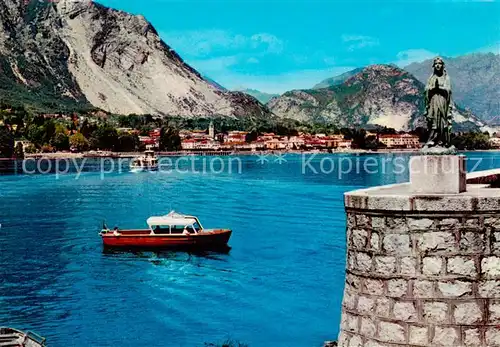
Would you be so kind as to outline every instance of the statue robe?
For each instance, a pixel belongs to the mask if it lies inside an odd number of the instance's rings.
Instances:
[[[450,79],[446,72],[441,77],[434,74],[429,78],[425,91],[427,110],[427,120],[431,129],[437,131],[437,136],[440,140],[444,140],[444,135],[448,128],[449,114],[449,106],[451,98],[451,84]]]

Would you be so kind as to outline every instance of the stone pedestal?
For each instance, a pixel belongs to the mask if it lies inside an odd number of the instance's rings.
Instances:
[[[465,156],[459,155],[424,155],[413,157],[410,161],[410,174],[411,192],[417,194],[458,194],[466,191],[466,173]]]
[[[500,188],[494,188],[481,184],[468,184],[466,192],[455,194],[414,194],[409,183],[353,191],[345,194],[345,206],[347,214],[347,263],[340,332],[338,343],[339,347],[456,347],[463,346],[486,347],[500,346]],[[430,176],[427,180],[416,175],[418,184],[424,189],[433,186],[434,191],[448,192],[452,189],[459,190],[458,175],[453,174],[455,186],[443,189],[439,184],[446,184]],[[436,158],[437,162],[449,160],[458,168],[462,159],[452,156]],[[422,156],[413,165],[429,165],[435,160],[426,161]],[[477,173],[476,176],[491,176],[491,173]]]

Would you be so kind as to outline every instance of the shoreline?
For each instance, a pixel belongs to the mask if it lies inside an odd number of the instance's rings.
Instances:
[[[420,149],[384,149],[376,150],[350,149],[352,150],[332,151],[331,152],[318,150],[302,151],[284,151],[276,150],[254,151],[189,151],[167,152],[155,152],[159,156],[171,156],[175,157],[188,156],[223,156],[272,155],[277,154],[281,155],[292,154],[376,154],[411,154],[418,153]],[[133,158],[142,155],[142,152],[129,152],[125,153],[117,152],[104,152],[96,154],[88,152],[77,153],[65,152],[56,152],[54,153],[47,153],[25,154],[25,159],[48,159],[52,160],[61,159],[105,158]],[[487,152],[485,153],[500,152],[500,149],[491,149],[489,150],[478,150],[458,151],[458,153],[472,152],[476,153]],[[16,158],[5,158],[0,160],[12,160]]]

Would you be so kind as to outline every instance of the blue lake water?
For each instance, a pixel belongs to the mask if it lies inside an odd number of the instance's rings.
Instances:
[[[48,338],[49,346],[203,346],[205,342],[216,342],[231,338],[255,346],[321,346],[324,340],[335,339],[338,332],[344,273],[345,241],[344,192],[358,188],[407,181],[409,173],[396,169],[396,159],[406,162],[408,155],[319,155],[313,156],[287,155],[284,162],[279,157],[195,158],[172,159],[177,170],[157,174],[118,172],[100,174],[94,162],[84,173],[19,175],[0,175],[0,324],[33,330]],[[104,252],[98,233],[104,219],[110,227],[144,227],[148,216],[168,213],[171,209],[198,216],[205,227],[233,228],[230,253],[191,254],[179,252]],[[469,155],[468,170],[500,167],[500,157],[493,153],[474,153]]]

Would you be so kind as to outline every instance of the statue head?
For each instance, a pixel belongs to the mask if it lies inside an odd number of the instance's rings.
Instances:
[[[433,63],[434,73],[439,74],[439,75],[443,73],[445,64],[442,58],[440,57],[436,57],[433,61]]]

